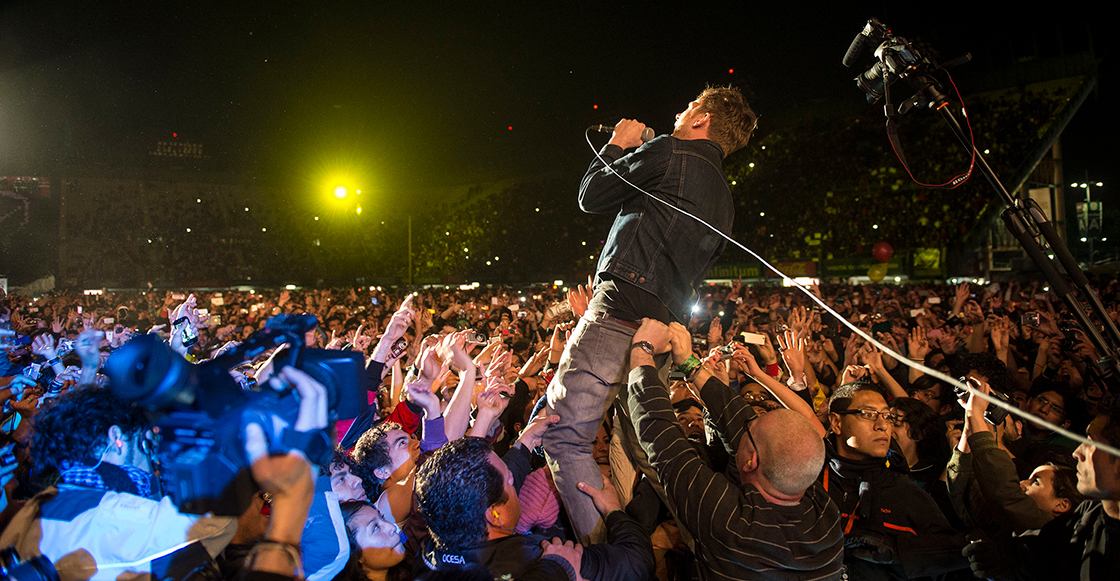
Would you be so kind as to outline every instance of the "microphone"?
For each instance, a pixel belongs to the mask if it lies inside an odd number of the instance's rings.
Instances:
[[[854,64],[862,51],[864,46],[870,42],[872,37],[882,26],[877,19],[871,18],[860,33],[856,35],[843,58],[842,61],[843,66],[850,67]]]
[[[652,140],[656,135],[655,131],[650,127],[647,126],[642,133],[640,139],[644,142]],[[614,133],[614,126],[598,125],[593,125],[588,130],[605,133]]]

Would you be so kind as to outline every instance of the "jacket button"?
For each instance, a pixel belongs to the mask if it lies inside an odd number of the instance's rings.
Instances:
[[[629,272],[629,277],[630,279],[634,279],[636,277],[636,273],[631,272],[630,274]]]
[[[638,282],[643,283],[645,282],[645,278],[644,277],[640,277],[638,280]]]

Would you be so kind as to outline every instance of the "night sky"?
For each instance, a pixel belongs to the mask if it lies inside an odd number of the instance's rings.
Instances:
[[[1039,59],[1093,49],[1104,61],[1099,87],[1069,129],[1064,141],[1067,176],[1084,176],[1114,183],[1117,121],[1111,26],[1085,3],[1015,4],[1015,12],[969,8],[971,4],[855,3],[678,3],[661,10],[646,2],[603,4],[516,3],[150,2],[8,2],[0,5],[0,169],[49,174],[65,163],[113,163],[117,153],[142,152],[177,132],[179,139],[202,143],[215,168],[292,184],[311,183],[315,174],[347,166],[359,186],[390,199],[409,188],[458,184],[541,173],[570,173],[574,183],[591,156],[582,134],[586,126],[632,116],[666,132],[674,116],[706,84],[733,84],[748,89],[763,132],[782,124],[804,106],[866,107],[851,79],[863,69],[844,69],[839,60],[869,16],[876,16],[900,35],[935,47],[943,61],[970,51],[975,60],[961,69],[960,79],[1023,59]]]

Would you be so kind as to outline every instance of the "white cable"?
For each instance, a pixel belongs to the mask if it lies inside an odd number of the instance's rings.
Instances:
[[[616,176],[631,187],[649,197],[693,219],[757,259],[767,268],[798,289],[855,333],[908,367],[914,368],[982,398],[992,404],[1024,419],[1043,426],[1055,432],[1080,443],[1095,447],[1120,458],[1120,449],[1097,441],[1088,440],[1085,436],[1076,434],[1029,413],[999,399],[978,391],[950,376],[916,362],[895,352],[858,328],[826,304],[806,287],[798,283],[750,249],[703,220],[687,211],[648,192],[629,181],[604,160],[591,142],[589,132],[585,131],[585,138],[599,161]]]
[[[173,553],[198,541],[196,540],[188,540],[188,541],[132,562],[114,563],[97,563],[95,569],[122,568],[134,568],[142,566],[151,562],[157,559]]]

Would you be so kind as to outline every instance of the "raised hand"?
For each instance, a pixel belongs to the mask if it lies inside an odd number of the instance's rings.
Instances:
[[[567,296],[569,305],[574,315],[578,318],[583,316],[593,295],[593,279],[589,276],[587,286],[579,285],[570,289]]]
[[[564,350],[570,331],[576,323],[573,321],[556,325],[553,331],[549,344],[550,353],[549,360],[554,363],[559,361]]]
[[[405,385],[404,390],[404,395],[406,399],[414,404],[419,406],[425,410],[425,418],[430,420],[439,417],[441,414],[440,401],[438,396],[432,391],[433,383],[424,381],[415,381]]]
[[[478,417],[486,417],[492,420],[493,419],[501,416],[509,402],[508,393],[497,387],[488,387],[476,396],[476,402],[478,410]]]
[[[954,314],[960,313],[963,309],[971,293],[970,287],[968,282],[962,282],[957,287],[955,291],[955,300],[952,312]]]
[[[785,362],[794,381],[799,382],[804,382],[804,372],[806,360],[805,347],[805,341],[799,334],[792,330],[788,330],[778,336],[779,347],[782,349],[782,357]]]
[[[495,356],[492,358],[485,371],[484,375],[489,385],[491,381],[500,381],[504,384],[504,379],[507,375],[510,369],[512,360],[512,352],[500,347]],[[500,346],[501,343],[494,343]]]
[[[53,336],[47,333],[43,333],[36,337],[32,343],[32,353],[39,355],[48,360],[54,359],[56,355],[55,341]]]
[[[711,322],[707,336],[708,344],[710,346],[716,346],[723,343],[723,331],[722,322],[719,317],[714,317]]]
[[[104,336],[103,332],[91,329],[87,329],[80,334],[75,341],[74,351],[79,357],[82,362],[84,368],[91,368],[95,370],[100,366],[100,343]]]
[[[473,345],[466,341],[469,331],[462,331],[445,336],[442,340],[438,349],[441,357],[453,368],[458,371],[463,371],[471,368],[475,365],[468,354],[468,345]]]
[[[789,319],[789,326],[801,337],[806,337],[809,333],[809,328],[812,318],[803,306],[791,308]]]
[[[369,335],[357,334],[356,335],[353,342],[353,350],[364,354],[372,342],[373,337]]]
[[[990,339],[994,348],[997,353],[1005,351],[1009,345],[1009,321],[1004,317],[995,318],[991,323],[990,328]]]
[[[765,340],[765,344],[757,346],[764,365],[771,365],[777,363],[777,356],[769,334],[764,334]]]
[[[546,346],[539,350],[527,360],[519,372],[519,376],[524,377],[531,377],[536,375],[540,370],[548,359],[550,352],[550,348]]]
[[[841,384],[844,384],[859,380],[870,375],[870,371],[867,366],[857,365],[849,365],[846,366],[842,375]]]
[[[908,348],[908,356],[913,359],[918,360],[924,360],[930,351],[930,346],[925,329],[921,326],[917,326],[909,333]]]
[[[501,348],[502,344],[496,341],[486,345],[474,359],[474,364],[480,368],[488,365]]]

